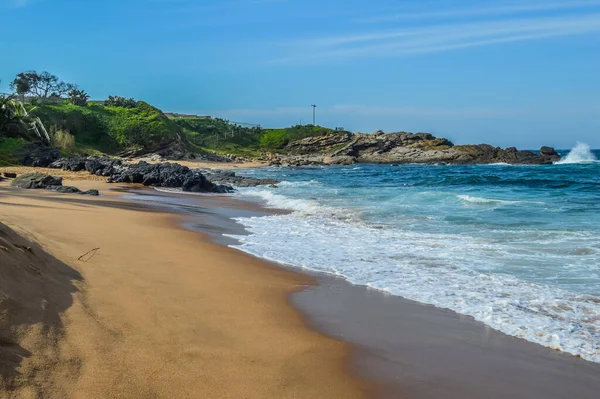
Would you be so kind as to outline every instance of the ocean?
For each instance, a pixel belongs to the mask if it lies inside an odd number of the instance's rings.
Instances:
[[[283,168],[274,167],[244,170],[240,175],[283,180],[276,188],[264,187],[240,189],[238,196],[260,202],[269,207],[290,210],[288,214],[235,218],[250,234],[233,236],[237,241],[234,247],[259,257],[287,265],[340,276],[353,283],[471,316],[496,330],[600,363],[600,160],[600,152],[579,143],[573,150],[563,152],[564,158],[559,164],[538,166],[484,165],[451,166],[447,165],[381,165],[361,164],[346,166]]]

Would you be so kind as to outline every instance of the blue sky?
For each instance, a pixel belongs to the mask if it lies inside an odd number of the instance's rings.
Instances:
[[[317,123],[328,126],[341,126],[354,131],[427,131],[462,144],[488,142],[495,145],[536,148],[543,144],[569,149],[578,140],[600,148],[600,0],[505,1],[429,0],[396,1],[388,0],[225,0],[219,1],[169,0],[0,0],[0,92],[8,91],[8,83],[20,70],[48,70],[86,90],[95,100],[116,94],[145,100],[167,111],[206,114],[270,127],[312,122],[311,104],[317,104]]]

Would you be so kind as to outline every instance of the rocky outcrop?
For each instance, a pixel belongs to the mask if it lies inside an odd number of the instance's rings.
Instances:
[[[140,162],[136,164],[120,166],[118,170],[110,176],[108,181],[114,183],[138,183],[147,186],[171,188],[181,188],[187,192],[202,192],[225,193],[234,191],[231,187],[215,184],[207,179],[203,174],[197,171],[192,171],[188,167],[173,163],[151,164],[144,162]]]
[[[119,159],[115,159],[107,157],[74,157],[70,158],[62,158],[48,165],[49,168],[61,169],[64,170],[77,172],[78,171],[87,171],[91,174],[108,177],[112,175],[124,163]]]
[[[108,157],[74,157],[59,159],[48,166],[52,168],[58,168],[70,171],[87,171],[91,174],[109,177],[108,182],[123,183],[137,183],[149,186],[171,188],[181,188],[185,191],[192,192],[209,192],[222,193],[234,191],[230,186],[212,183],[200,171],[192,171],[188,167],[173,163],[166,162],[158,164],[151,164],[144,161],[134,164],[126,164],[121,160]]]
[[[208,170],[201,171],[206,174],[207,178],[211,181],[218,184],[237,187],[254,187],[263,185],[267,185],[271,186],[280,183],[280,180],[268,179],[263,179],[247,177],[237,176],[234,171],[224,171],[218,170],[214,171]]]
[[[340,147],[345,145],[352,141],[353,135],[348,132],[336,132],[320,136],[310,137],[291,142],[286,148],[289,153],[298,155],[307,154],[323,154],[332,152]]]
[[[485,144],[475,145],[455,145],[447,139],[439,138],[427,133],[409,133],[405,132],[391,133],[384,133],[379,131],[374,134],[330,135],[299,140],[288,145],[289,151],[287,155],[278,155],[270,159],[270,165],[284,165],[299,166],[317,164],[351,164],[356,162],[367,163],[379,163],[402,164],[410,163],[433,164],[484,164],[497,163],[520,164],[550,164],[557,161],[561,158],[552,147],[542,147],[539,153],[531,151],[520,151],[513,147],[504,149]]]

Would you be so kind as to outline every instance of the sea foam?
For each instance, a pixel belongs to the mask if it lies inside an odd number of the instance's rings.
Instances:
[[[570,164],[593,163],[598,162],[596,158],[592,152],[590,146],[584,143],[578,142],[575,147],[572,148],[566,157],[555,163],[559,165],[564,164]]]
[[[555,256],[551,251],[542,255],[547,259],[538,259],[524,248],[515,249],[501,241],[461,234],[425,233],[379,226],[365,222],[361,218],[344,216],[352,212],[320,205],[317,200],[294,199],[265,190],[254,189],[244,191],[245,195],[259,196],[268,206],[292,210],[290,214],[235,219],[251,234],[232,237],[240,243],[232,246],[248,253],[284,264],[342,277],[355,284],[364,285],[402,297],[469,315],[504,333],[575,355],[594,362],[600,362],[600,300],[592,296],[575,294],[556,287],[525,281],[507,274],[485,273],[491,262],[502,262],[515,256],[520,251],[519,256],[531,263],[541,263]],[[573,239],[586,239],[585,234],[574,233],[564,236],[551,233],[539,237],[541,244],[558,247]],[[462,200],[486,203],[489,199],[463,196]],[[538,233],[534,230],[530,232],[515,232],[516,235]]]

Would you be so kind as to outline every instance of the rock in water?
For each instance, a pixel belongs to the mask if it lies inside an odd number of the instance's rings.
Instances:
[[[11,182],[11,186],[26,189],[42,189],[46,188],[50,186],[62,186],[62,177],[56,177],[40,173],[30,173],[28,174],[20,175]]]
[[[277,184],[281,182],[280,180],[268,179],[261,179],[248,177],[236,176],[235,172],[231,171],[213,171],[207,170],[203,172],[211,182],[219,184],[228,186],[241,187],[252,187],[264,185],[268,185],[268,186]]]

